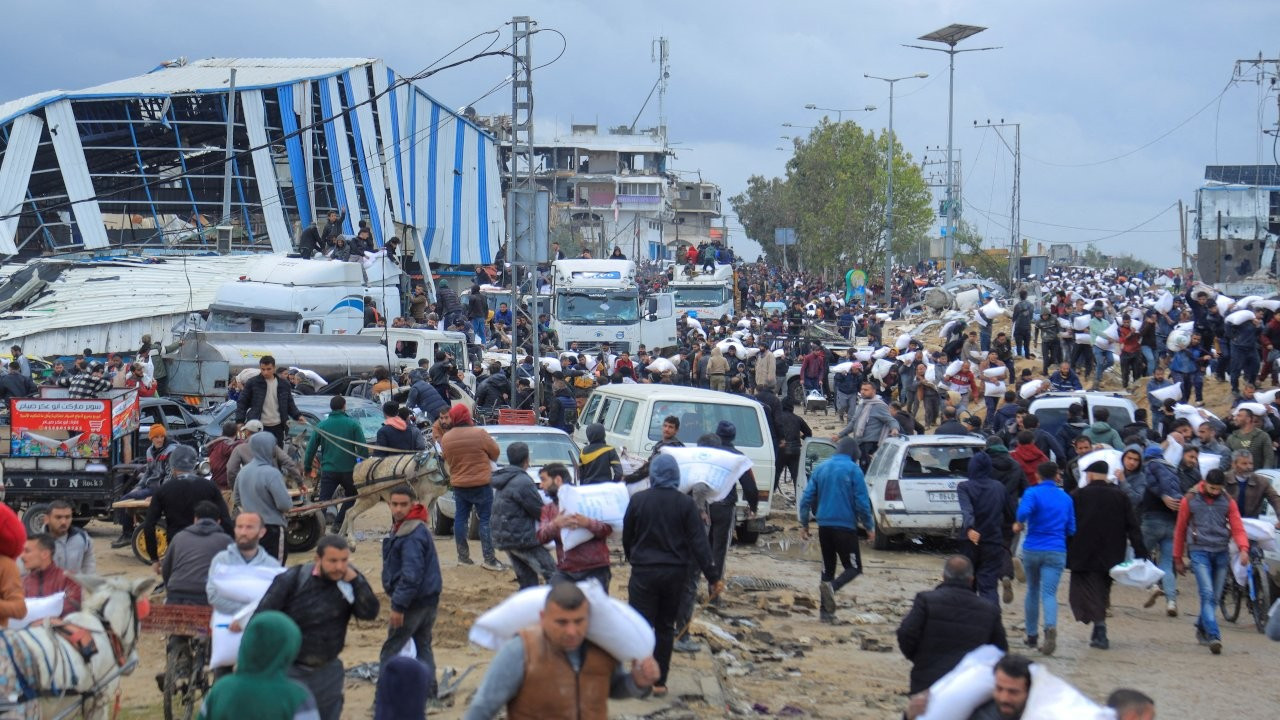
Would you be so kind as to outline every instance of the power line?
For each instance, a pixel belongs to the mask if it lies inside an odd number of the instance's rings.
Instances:
[[[1141,231],[1140,228],[1152,222],[1177,206],[1175,201],[1151,217],[1129,228],[1091,239],[1070,241],[1064,240],[1053,240],[1023,234],[1025,238],[1051,244],[1071,244],[1075,245],[1090,244],[1114,238],[1123,235],[1135,232],[1176,232],[1176,230],[1160,231]],[[998,214],[988,212],[965,201],[965,205],[987,218],[992,223],[1005,230],[1010,230],[1009,226],[1000,223],[992,218]]]

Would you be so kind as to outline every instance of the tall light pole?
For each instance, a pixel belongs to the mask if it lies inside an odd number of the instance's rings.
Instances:
[[[923,72],[912,75],[894,78],[888,78],[864,74],[864,78],[881,80],[888,83],[890,90],[889,98],[888,149],[887,172],[886,223],[885,259],[885,297],[888,302],[892,302],[891,290],[892,246],[894,224],[893,207],[893,166],[895,151],[895,137],[893,131],[893,121],[894,89],[897,82],[908,79],[920,79],[927,78],[928,74]]]
[[[827,112],[833,112],[837,113],[837,123],[842,122],[842,116],[843,112],[871,112],[877,109],[875,105],[867,105],[861,108],[843,109],[838,109],[819,107],[811,103],[805,105],[804,108],[810,110],[817,110]]]
[[[957,24],[953,24],[918,38],[919,40],[944,44],[947,48],[942,48],[903,44],[907,47],[947,53],[949,57],[948,143],[947,144],[946,195],[947,223],[945,229],[945,247],[946,281],[951,281],[954,275],[953,264],[954,249],[955,219],[954,185],[952,156],[953,152],[954,71],[954,58],[957,53],[1000,49],[996,47],[976,48],[958,51],[955,46],[961,41],[985,30],[985,27]]]

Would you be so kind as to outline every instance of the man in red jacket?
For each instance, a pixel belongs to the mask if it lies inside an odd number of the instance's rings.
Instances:
[[[557,566],[549,584],[553,586],[562,581],[574,582],[589,578],[597,579],[607,594],[611,578],[609,549],[606,541],[612,532],[612,526],[577,514],[562,514],[556,501],[559,489],[571,481],[570,472],[564,464],[552,463],[541,468],[539,475],[542,489],[554,501],[543,505],[537,529],[537,539],[540,543],[555,542]],[[560,531],[567,528],[574,529],[585,529],[591,533],[591,539],[565,550]]]
[[[1038,468],[1043,463],[1051,461],[1035,443],[1034,433],[1030,430],[1022,430],[1017,435],[1017,446],[1010,452],[1010,456],[1020,465],[1025,475],[1028,484],[1032,484],[1036,481]]]
[[[81,587],[53,562],[53,556],[56,546],[54,539],[48,534],[37,534],[27,539],[22,555],[22,561],[27,573],[22,580],[24,594],[27,598],[46,597],[61,592],[65,593],[62,610],[60,617],[79,610],[81,603]]]

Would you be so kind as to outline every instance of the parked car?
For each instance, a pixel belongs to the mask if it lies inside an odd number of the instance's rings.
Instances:
[[[1094,414],[1097,408],[1106,407],[1109,413],[1107,421],[1118,433],[1122,432],[1125,426],[1133,422],[1136,406],[1126,394],[1103,392],[1076,391],[1078,392],[1052,392],[1037,396],[1032,400],[1028,411],[1039,419],[1041,427],[1051,431],[1067,423],[1068,409],[1072,404],[1084,404],[1089,424],[1097,421]]]
[[[373,442],[384,418],[379,405],[366,399],[348,396],[346,400],[346,413],[359,422],[364,431],[367,442]],[[316,424],[330,414],[330,402],[333,396],[321,395],[295,395],[294,400],[303,416],[312,424]],[[225,401],[214,408],[212,412],[206,416],[208,421],[201,429],[207,437],[212,438],[221,434],[221,425],[228,420],[233,420],[236,407],[236,401]],[[294,434],[302,431],[300,427]]]
[[[975,437],[940,435],[913,435],[889,438],[881,443],[865,475],[876,531],[873,547],[878,550],[888,549],[893,539],[915,536],[955,538],[961,526],[961,517],[956,488],[960,482],[967,480],[968,462],[974,452],[985,448],[985,442]],[[797,483],[797,498],[802,494],[808,478],[816,465],[834,453],[835,445],[828,438],[806,438],[802,451],[800,478]]]
[[[764,527],[769,513],[775,454],[763,407],[753,399],[716,391],[661,384],[609,384],[592,389],[579,416],[579,425],[573,437],[585,446],[585,427],[593,422],[605,426],[607,442],[632,457],[647,459],[661,434],[663,419],[673,415],[681,420],[678,438],[687,445],[695,445],[701,435],[714,432],[719,422],[726,419],[737,427],[735,447],[751,460],[759,491],[758,516],[748,519],[748,503],[741,497],[737,508],[737,538],[740,543],[753,544]]]
[[[558,429],[533,425],[488,425],[483,428],[494,438],[499,447],[499,463],[505,464],[507,450],[514,442],[525,442],[530,448],[530,466],[527,471],[536,484],[540,484],[539,472],[542,466],[554,463],[563,463],[569,468],[572,477],[576,482],[579,447],[568,434]],[[430,526],[435,535],[452,535],[455,515],[455,502],[451,490],[436,500],[430,508]],[[473,517],[468,526],[469,535],[475,540],[478,536],[478,526]]]
[[[198,450],[207,439],[207,427],[212,418],[193,413],[185,403],[162,397],[139,398],[140,423],[135,458],[144,454],[149,443],[148,434],[153,425],[158,424],[165,428],[167,437],[171,440],[194,448]]]

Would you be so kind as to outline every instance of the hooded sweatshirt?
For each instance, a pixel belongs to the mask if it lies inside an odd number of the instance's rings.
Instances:
[[[612,481],[621,481],[623,477],[620,458],[616,450],[605,443],[605,429],[602,424],[594,423],[585,428],[588,445],[581,450],[579,480],[581,484],[589,484]]]
[[[975,530],[980,534],[980,543],[1002,543],[1004,527],[1011,524],[1014,513],[1012,504],[1003,485],[991,476],[991,462],[987,453],[979,451],[969,461],[968,480],[958,484],[957,493],[963,520],[962,531]]]
[[[200,720],[289,720],[319,717],[315,701],[308,689],[286,676],[286,671],[296,659],[301,643],[301,632],[292,619],[280,611],[265,611],[255,615],[246,627],[241,641],[235,673],[217,682],[206,697],[199,713]]]
[[[493,471],[491,483],[494,490],[491,527],[493,546],[500,550],[533,548],[539,545],[536,534],[537,524],[542,512],[542,499],[531,477],[522,467],[507,465]]]
[[[861,469],[852,456],[857,453],[856,441],[845,437],[835,454],[819,464],[812,472],[799,505],[799,518],[801,523],[807,527],[811,513],[820,527],[833,527],[854,531],[859,521],[870,531],[875,528],[869,496]]]
[[[1116,450],[1121,450],[1125,447],[1123,441],[1119,434],[1108,422],[1102,421],[1097,421],[1081,432],[1081,435],[1089,438],[1092,443],[1109,445]]]
[[[1038,477],[1037,471],[1040,464],[1050,460],[1039,447],[1033,443],[1019,444],[1009,455],[1019,464],[1028,483]],[[1020,495],[1012,495],[1009,497],[1020,497]]]
[[[435,696],[435,668],[410,657],[397,656],[389,660],[379,674],[375,698],[374,720],[402,720],[410,718],[415,720],[425,717],[427,699]]]
[[[282,474],[273,464],[275,439],[269,432],[258,432],[251,436],[248,443],[254,456],[253,460],[240,471],[234,490],[242,510],[259,514],[266,525],[282,526],[286,524],[283,513],[292,507],[292,502]]]
[[[426,446],[425,439],[420,431],[415,427],[409,426],[404,419],[397,417],[387,417],[377,432],[375,444],[379,446],[409,452],[424,450]],[[371,454],[375,457],[382,457],[395,454],[381,450],[374,450]]]
[[[696,562],[710,585],[720,579],[720,571],[713,565],[706,527],[692,498],[679,491],[680,471],[677,461],[671,455],[661,454],[650,465],[651,488],[637,493],[631,498],[624,516],[622,541],[625,555],[633,566],[654,566],[686,569]]]

